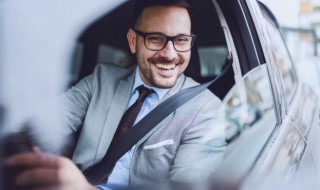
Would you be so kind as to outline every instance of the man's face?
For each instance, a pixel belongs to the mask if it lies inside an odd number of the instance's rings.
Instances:
[[[128,37],[129,43],[132,53],[136,53],[139,70],[141,78],[148,85],[160,88],[170,88],[174,86],[178,77],[184,72],[188,64],[191,55],[191,51],[183,52],[177,52],[174,48],[172,40],[168,42],[164,49],[157,51],[148,50],[144,44],[144,38],[130,29],[128,33]],[[190,35],[191,31],[191,23],[188,11],[184,8],[176,6],[156,6],[154,7],[146,8],[142,14],[138,25],[136,29],[146,33],[151,33],[156,32],[168,36],[174,36],[183,34]]]

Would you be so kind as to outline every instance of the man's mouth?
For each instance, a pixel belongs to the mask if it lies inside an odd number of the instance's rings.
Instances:
[[[177,66],[174,64],[168,64],[156,63],[155,65],[158,69],[171,70],[175,68]]]

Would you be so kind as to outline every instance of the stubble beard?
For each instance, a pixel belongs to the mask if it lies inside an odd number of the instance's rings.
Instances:
[[[151,67],[156,67],[153,65],[155,64],[148,61],[147,63],[143,62],[144,66],[140,66],[139,68],[141,72],[140,71],[141,76],[145,81],[143,82],[147,82],[150,85],[154,87],[165,89],[168,88],[172,88],[176,83],[177,79],[181,74],[178,76],[175,75],[175,76],[168,77],[159,75],[160,74],[156,72],[158,71],[153,70],[156,69]]]
[[[164,58],[155,58],[155,57],[147,59],[148,60],[144,61],[143,57],[139,57],[139,55],[137,52],[137,59],[139,67],[141,77],[144,82],[151,86],[164,89],[171,88],[175,85],[177,80],[181,75],[183,72],[177,74],[172,76],[168,77],[161,75],[156,71],[155,64],[158,63],[163,63],[165,64]],[[182,61],[184,60],[179,60],[179,62],[176,62],[176,67],[180,67],[184,65],[181,64],[187,64]],[[174,68],[179,70],[180,68]]]

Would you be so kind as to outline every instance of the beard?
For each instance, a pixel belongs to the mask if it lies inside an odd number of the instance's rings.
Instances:
[[[176,83],[177,79],[181,76],[185,69],[187,65],[187,62],[183,59],[177,58],[172,60],[168,60],[167,58],[162,56],[152,57],[146,60],[141,57],[137,56],[138,63],[141,79],[147,84],[151,86],[164,89],[167,88],[172,88]]]

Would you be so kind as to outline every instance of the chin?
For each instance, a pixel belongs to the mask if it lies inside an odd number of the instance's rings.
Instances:
[[[156,79],[154,82],[154,86],[158,88],[163,88],[163,89],[167,88],[171,88],[175,85],[176,81],[176,80],[169,78],[171,79],[165,78],[161,78],[163,77]]]

